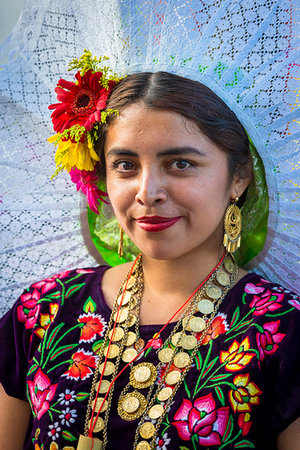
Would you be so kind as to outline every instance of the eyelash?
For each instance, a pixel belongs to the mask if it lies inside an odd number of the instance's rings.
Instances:
[[[112,167],[116,170],[123,173],[125,172],[129,172],[133,170],[135,170],[136,166],[132,161],[123,160],[120,160],[113,162]],[[184,170],[195,166],[195,163],[187,159],[182,158],[178,158],[169,162],[167,166],[168,168],[172,168],[172,165],[176,163],[184,163],[188,164],[188,166],[183,168],[180,168],[176,167],[175,170],[183,171]],[[123,164],[127,164],[131,165],[131,169],[126,169],[120,170],[120,165]]]

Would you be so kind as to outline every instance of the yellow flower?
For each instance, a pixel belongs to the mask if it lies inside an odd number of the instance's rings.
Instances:
[[[232,372],[243,369],[245,365],[249,363],[254,356],[254,352],[253,354],[246,351],[250,349],[250,342],[247,336],[240,344],[236,341],[230,346],[228,351],[221,351],[220,360],[222,363],[226,362],[225,369]]]
[[[251,412],[251,405],[255,405],[259,404],[259,395],[263,392],[255,385],[257,384],[250,382],[250,378],[249,374],[244,374],[238,375],[234,378],[233,382],[236,387],[229,392],[229,400],[232,408],[234,412]]]
[[[81,170],[93,171],[96,161],[99,161],[99,158],[94,149],[92,141],[89,135],[87,135],[87,138],[84,143],[78,142],[79,143],[74,143],[69,140],[62,140],[59,134],[53,136],[48,139],[48,142],[53,143],[58,146],[55,157],[56,166],[61,167],[65,169],[70,172],[73,166],[77,167],[80,171]]]

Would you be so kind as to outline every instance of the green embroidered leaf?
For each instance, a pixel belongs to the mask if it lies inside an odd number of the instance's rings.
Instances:
[[[230,324],[230,328],[236,325],[236,323],[237,323],[240,316],[240,309],[241,308],[237,307],[233,315],[232,320]]]
[[[61,292],[57,291],[56,292],[49,294],[46,295],[45,299],[49,298],[50,299],[56,299],[60,297],[60,293]]]
[[[217,375],[213,377],[210,378],[210,381],[219,381],[225,379],[229,377],[232,377],[232,374],[220,374],[222,375]]]
[[[87,313],[92,313],[96,311],[96,304],[91,297],[88,297],[88,298],[84,304],[83,309],[84,312]]]
[[[232,434],[233,428],[234,426],[232,416],[230,415],[225,432],[222,439],[222,442],[229,440]]]
[[[78,439],[68,431],[66,430],[65,429],[62,433],[63,436],[66,440],[71,441],[75,441]]]
[[[77,291],[82,288],[85,284],[86,283],[82,283],[78,285],[74,285],[69,288],[66,293],[65,297],[68,298],[72,295]]]
[[[253,319],[246,321],[241,323],[237,326],[236,327],[231,329],[231,331],[235,331],[240,329],[241,328],[246,326],[252,323]]]
[[[216,356],[206,368],[204,372],[203,373],[202,378],[210,372],[215,364],[217,362],[219,358],[217,357]]]
[[[234,445],[234,448],[255,448],[254,444],[247,440],[243,440],[239,442]]]
[[[51,355],[50,360],[52,360],[54,359],[63,353],[72,349],[78,346],[78,344],[69,344],[71,345],[66,345],[61,347]]]
[[[36,364],[34,364],[30,369],[28,372],[28,375],[32,374],[37,368],[39,366]]]
[[[46,343],[46,348],[49,349],[52,343],[60,329],[64,326],[64,323],[60,323],[57,327],[55,327],[53,331],[51,333]]]
[[[92,347],[94,353],[99,354],[100,351],[103,344],[103,340],[98,340],[100,341],[95,342]]]
[[[203,363],[202,357],[199,351],[198,350],[197,354],[196,354],[194,359],[196,363],[197,370],[200,371]]]
[[[188,448],[184,446],[180,446],[179,449],[182,450],[190,450]]]
[[[219,397],[220,403],[223,405],[221,406],[225,406],[225,398],[223,392],[220,388],[221,387],[216,386],[215,389],[218,399]]]
[[[82,401],[88,397],[89,397],[89,393],[81,392],[79,392],[76,396],[76,400],[81,401]]]

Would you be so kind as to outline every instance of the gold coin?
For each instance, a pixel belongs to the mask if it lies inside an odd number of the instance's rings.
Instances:
[[[103,405],[101,409],[101,412],[103,412],[107,410],[108,404],[107,400],[105,400],[101,397],[98,397],[98,398],[94,400],[93,405],[95,409],[95,412],[97,412],[99,411],[102,404],[103,403]]]
[[[219,284],[224,287],[229,285],[230,283],[230,276],[226,273],[224,271],[220,271],[216,273],[216,279]]]
[[[161,350],[160,350],[158,354],[159,360],[163,363],[167,363],[171,361],[174,355],[174,350],[173,350],[170,348],[165,348]]]
[[[125,295],[121,294],[117,299],[117,304],[120,305],[122,301],[122,306],[124,306],[128,304],[130,300],[131,296],[131,293],[127,291],[123,294]]]
[[[132,297],[130,306],[130,310],[132,310],[136,308],[137,307],[138,301],[136,297]]]
[[[104,368],[104,372],[103,374],[104,376],[108,376],[112,374],[114,372],[115,368],[115,367],[114,363],[110,362],[111,361],[106,361],[105,370],[104,367],[104,363],[102,363],[99,367],[99,372],[102,373]]]
[[[176,347],[177,346],[182,335],[182,332],[178,332],[174,334],[171,339],[172,344]]]
[[[135,325],[137,318],[137,316],[133,314],[129,313],[128,324],[128,328],[133,327],[131,326]]]
[[[145,365],[141,364],[136,369],[134,373],[134,376],[135,380],[141,383],[144,383],[148,381],[151,376],[151,371],[149,367]]]
[[[98,433],[99,432],[104,428],[104,422],[102,418],[100,417],[98,417],[94,426],[93,431],[94,432]],[[92,428],[95,421],[95,418],[92,418],[94,419],[89,421],[90,425],[90,428]]]
[[[236,267],[233,261],[229,258],[225,258],[224,260],[224,264],[225,268],[228,272],[232,274],[233,272],[234,274],[235,270]]]
[[[175,357],[174,359],[174,363],[176,367],[181,368],[183,368],[187,366],[190,361],[190,355],[185,352],[178,352]]]
[[[167,374],[165,379],[165,383],[171,386],[172,385],[174,385],[180,380],[181,376],[181,372],[176,370],[173,370]]]
[[[113,316],[115,322],[120,323],[121,323],[125,322],[128,316],[129,312],[128,308],[123,308],[118,311],[115,312]]]
[[[169,387],[165,387],[160,390],[157,396],[157,399],[162,402],[165,401],[171,397],[173,390],[173,389]]]
[[[111,344],[110,347],[107,346],[104,350],[104,354],[106,357],[108,353],[108,359],[109,358],[112,359],[117,357],[119,353],[119,346],[116,344]],[[108,352],[108,348],[109,348],[109,352]]]
[[[215,299],[215,300],[220,298],[222,294],[222,289],[217,286],[212,285],[208,285],[206,288],[206,293],[210,298]]]
[[[203,299],[199,301],[197,307],[200,313],[204,314],[205,315],[211,314],[214,310],[214,303],[211,301],[207,299]]]
[[[205,321],[203,318],[192,316],[190,319],[189,325],[191,329],[191,331],[196,332],[200,332],[204,330],[206,325]]]
[[[133,348],[128,348],[123,352],[122,356],[122,360],[126,363],[128,363],[130,362],[136,357],[137,353],[137,351]]]
[[[123,328],[119,327],[116,327],[114,331],[112,330],[111,329],[109,333],[109,337],[112,341],[116,342],[121,340],[124,336],[124,332]]]
[[[141,338],[140,338],[135,342],[134,347],[137,351],[138,352],[139,352],[143,349],[145,345],[145,341]]]
[[[140,401],[136,396],[132,395],[125,398],[124,399],[122,403],[122,407],[125,412],[129,414],[133,414],[134,413],[138,410],[140,405]]]
[[[135,333],[131,331],[129,331],[127,335],[127,337],[125,345],[128,346],[132,346],[135,342],[137,338],[137,337],[136,333]]]
[[[137,445],[135,449],[136,450],[151,450],[151,448],[150,444],[146,441],[140,441]]]
[[[130,278],[127,283],[126,285],[126,289],[131,290],[134,286],[136,283],[136,278],[134,277],[130,277]]]
[[[155,430],[155,426],[150,422],[146,422],[140,427],[139,432],[139,433],[143,439],[149,439],[154,436]]]
[[[160,417],[161,417],[164,412],[164,408],[161,404],[157,404],[153,406],[152,406],[149,411],[148,414],[151,419],[156,419]]]
[[[191,350],[195,348],[197,344],[198,341],[197,340],[194,336],[190,335],[183,334],[183,336],[181,342],[181,347],[182,347],[186,350]]]
[[[182,323],[184,329],[188,331],[191,331],[189,323],[190,318],[191,317],[187,316],[183,318]]]
[[[100,394],[106,393],[109,389],[110,383],[108,380],[102,380],[101,383],[99,391]],[[96,392],[98,392],[98,390],[99,382],[98,382],[95,387]]]

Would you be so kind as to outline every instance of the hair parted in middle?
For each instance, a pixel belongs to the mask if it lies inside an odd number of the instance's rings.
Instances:
[[[236,174],[241,178],[251,177],[252,173],[251,156],[247,134],[236,116],[225,103],[210,89],[199,82],[167,72],[144,72],[132,74],[122,79],[112,91],[106,109],[118,110],[120,115],[128,105],[139,103],[150,109],[162,109],[177,113],[194,122],[200,131],[227,154],[229,176]],[[106,132],[110,124],[117,119],[115,115],[107,117],[107,122],[99,127],[99,138],[94,147],[100,158],[100,167],[99,174],[101,178],[105,178],[105,163],[104,152]]]

